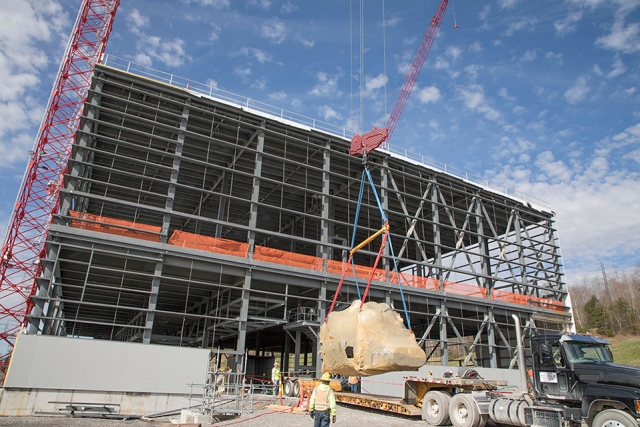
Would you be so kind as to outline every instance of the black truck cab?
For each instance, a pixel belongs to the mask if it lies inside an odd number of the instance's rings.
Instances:
[[[615,364],[606,339],[590,335],[574,334],[550,334],[531,337],[531,347],[533,359],[532,386],[536,402],[557,407],[563,407],[565,411],[565,419],[572,421],[585,420],[589,426],[597,414],[608,409],[614,409],[625,413],[637,423],[640,418],[640,368]]]

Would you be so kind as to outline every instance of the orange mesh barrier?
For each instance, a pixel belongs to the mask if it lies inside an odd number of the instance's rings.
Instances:
[[[536,306],[538,307],[561,312],[565,312],[567,307],[561,302],[549,299],[537,297],[530,297],[530,302],[532,306]]]
[[[288,265],[296,267],[321,271],[322,269],[322,258],[299,254],[294,253],[277,249],[259,246],[255,246],[253,257],[253,259],[262,261]]]
[[[492,293],[491,299],[498,301],[523,305],[529,305],[561,312],[565,312],[566,310],[564,303],[540,297],[530,296],[499,290],[493,290]]]
[[[160,235],[161,227],[127,221],[74,211],[69,211],[69,215],[74,218],[70,224],[71,227],[110,234],[136,238],[143,240],[158,242],[160,241]],[[139,229],[140,231],[131,230],[131,228]]]
[[[214,252],[238,257],[247,258],[248,254],[248,244],[220,238],[204,236],[176,230],[168,241],[169,244]],[[278,249],[256,246],[252,257],[257,260],[319,271],[322,271],[322,259],[317,257],[299,254]],[[563,312],[567,309],[563,303],[543,298],[528,296],[494,289],[491,296],[493,300],[523,305],[540,307],[546,309]],[[487,298],[487,290],[477,286],[452,282],[444,282],[444,292],[476,298]],[[435,279],[400,273],[402,285],[431,290],[439,291],[439,281]],[[327,260],[327,272],[342,276],[344,267],[348,269],[346,277],[353,277],[353,266],[339,261]],[[356,277],[361,280],[368,280],[372,270],[370,267],[355,265],[355,271]],[[382,269],[376,269],[372,280],[386,282],[386,272]],[[396,272],[390,272],[390,283],[398,284]]]
[[[492,292],[491,299],[498,301],[523,305],[529,305],[529,297],[525,295],[508,292],[500,290],[495,290],[495,288]]]
[[[487,293],[487,289],[477,286],[470,285],[457,283],[453,282],[444,282],[444,291],[446,292],[453,293],[459,295],[463,295],[471,297],[482,298],[486,298]]]
[[[346,264],[339,261],[327,260],[327,272],[340,275],[344,274],[342,269],[347,268],[347,277],[354,275],[354,267],[350,264]],[[355,274],[358,279],[368,280],[371,274],[372,269],[373,268],[359,265],[355,265]],[[386,271],[382,269],[376,269],[372,280],[386,282]],[[392,280],[392,282],[397,283],[397,280]]]
[[[402,283],[400,284],[423,289],[434,290],[439,290],[439,282],[435,279],[418,276],[411,275],[403,273],[399,273],[402,281]],[[395,273],[392,273],[392,278],[395,279]],[[397,280],[392,280],[392,282],[397,283]]]
[[[246,258],[248,253],[248,244],[239,242],[232,240],[199,235],[178,230],[175,230],[167,242],[173,245],[218,253],[226,255],[237,256]]]

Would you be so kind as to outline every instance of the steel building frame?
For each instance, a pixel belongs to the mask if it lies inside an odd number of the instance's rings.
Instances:
[[[61,208],[50,229],[28,330],[32,333],[210,348],[228,348],[258,356],[271,352],[297,355],[291,368],[286,356],[284,369],[307,367],[319,370],[317,329],[324,318],[341,275],[329,267],[345,260],[352,241],[361,242],[382,227],[380,212],[370,189],[365,194],[356,229],[353,224],[363,166],[361,158],[349,155],[349,139],[182,88],[102,65],[97,65],[61,192]],[[566,330],[572,323],[562,269],[554,212],[381,149],[369,154],[369,166],[390,224],[392,247],[385,248],[381,274],[372,284],[370,300],[386,302],[399,310],[404,306],[393,273],[391,248],[403,276],[412,277],[402,288],[413,331],[433,363],[447,365],[454,359],[491,368],[509,367],[515,356],[515,334],[512,314],[519,316],[528,333]],[[246,252],[222,251],[213,247],[178,245],[174,239],[176,230],[194,239],[246,245]],[[339,296],[338,310],[358,297],[363,280],[348,277]],[[373,265],[380,242],[372,241],[355,255],[355,263],[366,268]],[[306,266],[304,260],[317,261],[317,267]]]

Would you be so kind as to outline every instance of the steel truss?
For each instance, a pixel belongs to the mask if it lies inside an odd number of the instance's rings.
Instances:
[[[61,209],[50,229],[46,257],[29,325],[30,332],[171,345],[230,348],[257,358],[269,352],[285,353],[283,369],[317,366],[318,341],[308,324],[298,324],[294,314],[309,309],[322,321],[341,275],[331,268],[347,259],[362,170],[361,160],[350,155],[348,139],[292,124],[281,118],[258,114],[199,94],[103,66],[97,67],[63,187]],[[532,205],[383,150],[369,155],[369,166],[389,223],[411,325],[433,363],[447,364],[454,359],[486,367],[508,367],[514,357],[515,337],[511,315],[516,314],[530,331],[559,331],[571,325],[571,313],[563,306],[567,295],[553,211],[544,206]],[[390,268],[389,250],[382,256],[383,271],[371,285],[370,298],[398,308],[403,304]],[[378,207],[370,192],[363,198],[355,241],[363,241],[382,224]],[[375,240],[353,256],[357,266],[372,267],[380,245]],[[353,277],[344,283],[336,309],[347,306],[356,296],[356,281]],[[177,245],[175,231],[190,235]],[[208,243],[194,246],[204,236]]]

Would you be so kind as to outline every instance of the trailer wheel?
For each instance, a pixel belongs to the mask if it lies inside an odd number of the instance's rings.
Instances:
[[[284,388],[284,395],[290,397],[292,396],[293,390],[293,384],[291,380],[290,379],[286,379],[283,386]]]
[[[293,387],[293,397],[300,397],[300,391],[301,387],[299,382],[298,380],[294,380]]]
[[[637,423],[635,419],[630,415],[622,410],[614,409],[609,409],[601,412],[596,415],[593,420],[591,427],[637,427]]]
[[[451,394],[441,391],[432,390],[426,393],[423,399],[421,412],[423,420],[426,420],[430,425],[437,426],[447,425],[449,422],[449,406],[451,398]]]
[[[487,416],[482,417],[479,413],[478,408],[472,396],[468,394],[460,393],[453,396],[449,405],[449,414],[451,423],[455,427],[484,427],[487,421]]]

